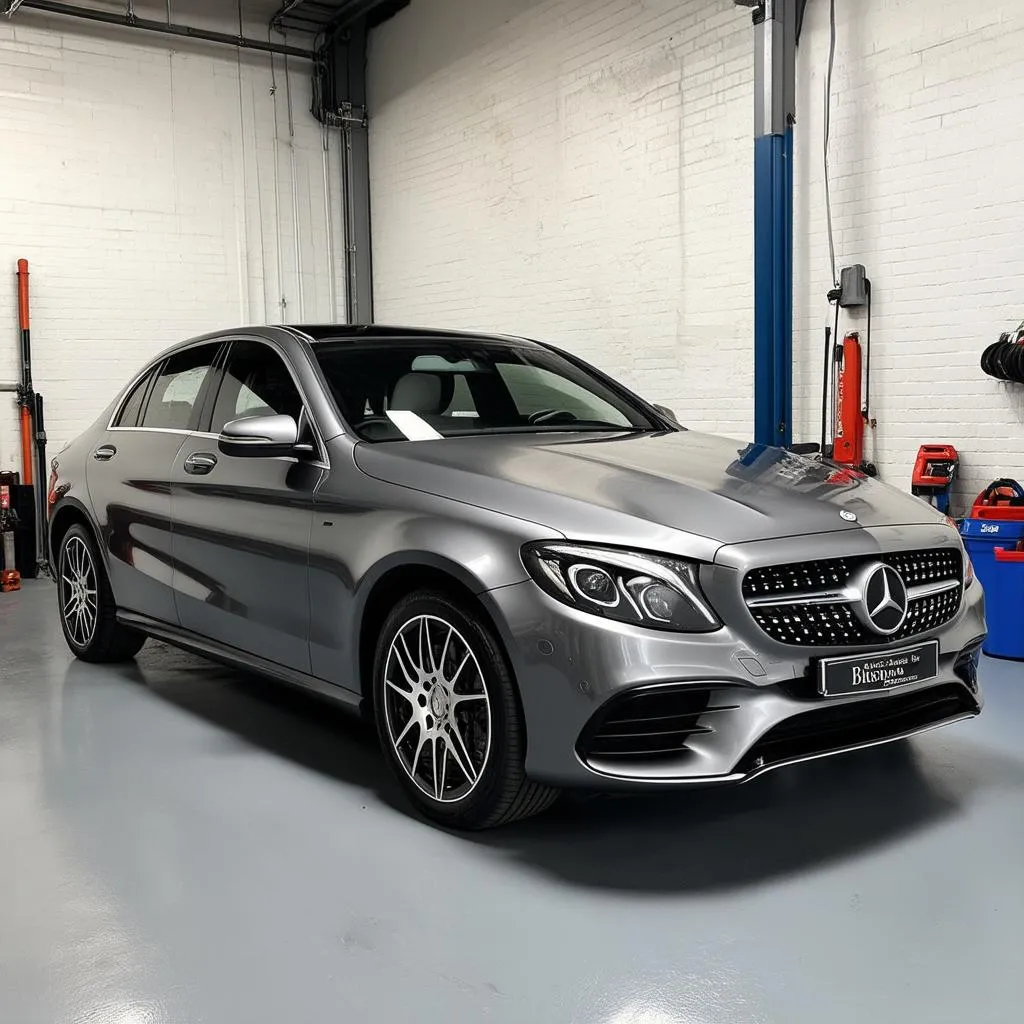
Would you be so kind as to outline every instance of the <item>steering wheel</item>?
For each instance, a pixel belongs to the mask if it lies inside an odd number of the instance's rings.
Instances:
[[[527,417],[528,423],[532,425],[549,424],[553,425],[562,424],[569,424],[577,422],[578,418],[572,413],[564,410],[550,409],[544,409],[531,414]]]
[[[367,417],[353,426],[357,433],[363,433],[368,429],[373,433],[377,433],[372,429],[376,427],[385,428],[384,433],[393,433],[401,437],[401,432],[393,422],[386,416],[374,416]]]

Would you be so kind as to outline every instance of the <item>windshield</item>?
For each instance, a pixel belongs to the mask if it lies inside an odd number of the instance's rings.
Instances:
[[[391,341],[317,343],[313,350],[343,416],[361,438],[371,441],[414,440],[494,433],[576,431],[645,431],[666,429],[649,417],[637,403],[556,352],[528,345],[517,346],[477,340],[411,339]]]

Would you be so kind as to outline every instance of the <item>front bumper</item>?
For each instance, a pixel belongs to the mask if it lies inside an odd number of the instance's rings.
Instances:
[[[977,581],[966,589],[959,612],[946,624],[907,641],[907,646],[933,637],[939,641],[939,669],[936,679],[899,686],[883,693],[824,698],[816,695],[813,667],[819,657],[842,653],[869,653],[882,647],[842,651],[790,648],[757,639],[755,625],[742,620],[711,634],[677,635],[617,623],[580,612],[554,601],[530,581],[493,590],[483,595],[501,629],[519,684],[528,733],[527,772],[531,777],[558,785],[606,789],[644,785],[686,785],[742,782],[781,765],[889,741],[979,714],[983,702],[977,683],[977,658],[985,632],[983,592]],[[694,729],[677,756],[630,759],[603,757],[588,746],[588,739],[625,696],[678,695],[688,703]]]

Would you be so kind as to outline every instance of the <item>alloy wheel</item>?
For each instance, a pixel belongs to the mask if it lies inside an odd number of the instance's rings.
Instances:
[[[92,554],[84,540],[76,535],[67,540],[62,553],[60,571],[60,601],[61,613],[69,635],[75,644],[83,648],[87,647],[95,634],[98,618],[98,595],[97,576]]]
[[[389,647],[384,669],[384,712],[387,735],[404,771],[422,792],[438,802],[451,803],[464,799],[479,783],[491,748],[491,705],[479,663],[463,634],[446,620],[433,615],[418,615],[405,622],[397,631]]]

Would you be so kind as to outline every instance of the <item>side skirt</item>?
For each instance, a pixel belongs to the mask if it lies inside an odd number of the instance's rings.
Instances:
[[[219,643],[137,613],[118,611],[117,621],[151,637],[234,668],[246,670],[315,693],[356,713],[365,713],[361,697],[352,691],[313,676],[261,658],[245,651]]]

